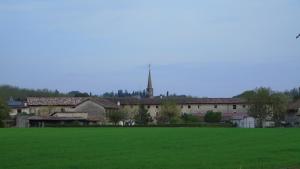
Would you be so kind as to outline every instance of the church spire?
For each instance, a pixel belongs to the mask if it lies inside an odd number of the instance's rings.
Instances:
[[[153,97],[153,89],[152,85],[151,72],[151,66],[149,63],[149,68],[148,81],[147,90],[146,88],[147,92],[147,97]]]

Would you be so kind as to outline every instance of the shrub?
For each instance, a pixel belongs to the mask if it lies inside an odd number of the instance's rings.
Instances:
[[[108,116],[110,121],[114,123],[116,126],[117,124],[117,123],[125,119],[126,114],[124,112],[117,110],[113,110],[115,111],[108,112]]]
[[[217,112],[209,111],[205,114],[204,121],[205,119],[205,122],[213,123],[220,122],[222,118],[222,116],[221,112]]]
[[[181,115],[181,119],[185,122],[183,123],[193,123],[201,121],[200,120],[198,116],[191,114],[189,114],[185,113]]]

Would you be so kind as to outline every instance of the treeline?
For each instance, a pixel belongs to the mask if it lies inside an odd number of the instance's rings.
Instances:
[[[139,97],[143,98],[146,97],[146,92],[145,90],[141,91],[135,91],[129,92],[126,90],[119,90],[116,92],[107,92],[103,93],[103,95],[101,96],[106,97]]]
[[[6,101],[12,98],[15,100],[26,100],[27,97],[87,97],[94,96],[96,96],[91,94],[93,93],[89,93],[77,91],[72,91],[67,93],[59,92],[58,90],[40,89],[31,89],[21,88],[13,86],[7,85],[1,85],[0,88],[0,99]]]
[[[0,99],[4,100],[8,100],[11,98],[15,99],[16,100],[24,100],[28,97],[56,97],[65,96],[68,94],[61,93],[57,90],[53,91],[48,89],[36,89],[38,90],[30,89],[21,88],[17,87],[8,85],[3,85],[1,86],[0,87]]]
[[[285,91],[284,94],[286,94],[288,96],[290,96],[288,97],[295,101],[296,100],[300,99],[300,87],[298,88],[294,88],[288,91]]]
[[[286,95],[288,97],[289,101],[295,101],[299,99],[300,99],[300,87],[298,88],[294,88],[290,90],[287,90],[283,92],[277,91],[270,91],[273,93],[280,93]],[[233,97],[234,98],[246,98],[250,95],[253,95],[257,89],[253,90],[249,90],[242,93],[238,95]]]
[[[130,92],[126,90],[119,89],[117,92],[106,92],[102,94],[102,97],[136,97],[143,98],[147,97],[147,93],[146,90],[138,91],[134,91]],[[178,95],[175,93],[169,94],[169,92],[168,92],[164,94],[160,94],[160,96],[164,96],[177,97],[190,97],[192,96],[182,95]]]

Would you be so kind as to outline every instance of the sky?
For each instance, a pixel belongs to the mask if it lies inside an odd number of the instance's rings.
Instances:
[[[244,91],[263,86],[270,87],[274,90],[280,91],[300,86],[300,39],[295,38],[300,32],[300,0],[294,0],[153,0],[149,1],[133,0],[84,0],[0,0],[0,84],[8,84],[31,89],[46,88],[65,92],[76,90],[98,94],[108,91],[117,91],[117,89],[142,90],[147,86],[148,64],[152,65],[152,77],[155,96],[166,92],[203,97],[231,97]]]

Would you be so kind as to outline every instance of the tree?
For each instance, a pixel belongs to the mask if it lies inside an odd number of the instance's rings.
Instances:
[[[281,120],[285,119],[284,118],[284,115],[287,111],[288,100],[288,96],[282,93],[275,93],[271,95],[272,101],[272,108],[273,120],[274,120],[276,125],[279,125]]]
[[[114,125],[117,125],[117,123],[124,120],[126,115],[124,112],[118,110],[115,110],[108,112],[108,115],[110,122],[114,123]]]
[[[206,121],[204,122],[215,123],[220,122],[222,118],[222,114],[223,113],[219,112],[208,111],[205,115],[204,120]]]
[[[282,120],[287,109],[288,99],[288,98],[285,94],[277,92],[272,91],[270,88],[267,88],[261,87],[248,94],[244,96],[248,101],[250,105],[250,107],[249,111],[250,115],[258,119],[259,125],[259,127],[262,127],[262,122],[268,118],[272,118],[276,123],[277,124],[279,124],[280,120]]]
[[[300,99],[300,87],[298,88],[294,88],[288,91],[287,91],[283,93],[290,97],[293,101],[295,101],[299,99]]]
[[[166,100],[165,102],[164,100],[161,106],[160,114],[158,115],[158,119],[157,119],[159,123],[166,123],[168,124],[173,122],[177,122],[179,118],[180,111],[175,102],[170,100]]]
[[[76,91],[72,91],[67,94],[73,97],[90,97],[90,95],[89,94],[85,92]]]
[[[267,117],[271,116],[271,105],[272,101],[271,96],[272,92],[270,88],[266,88],[262,87],[257,89],[251,94],[246,96],[246,98],[248,101],[250,105],[249,112],[249,114],[257,119],[259,123],[258,124],[259,128],[263,126],[263,121],[266,120]]]
[[[147,125],[147,124],[152,122],[153,120],[150,114],[145,108],[144,105],[140,105],[138,113],[135,115],[134,120],[135,118],[135,123],[141,125]]]
[[[9,115],[9,109],[5,102],[1,100],[0,101],[0,127],[4,127],[3,119],[4,121]]]

